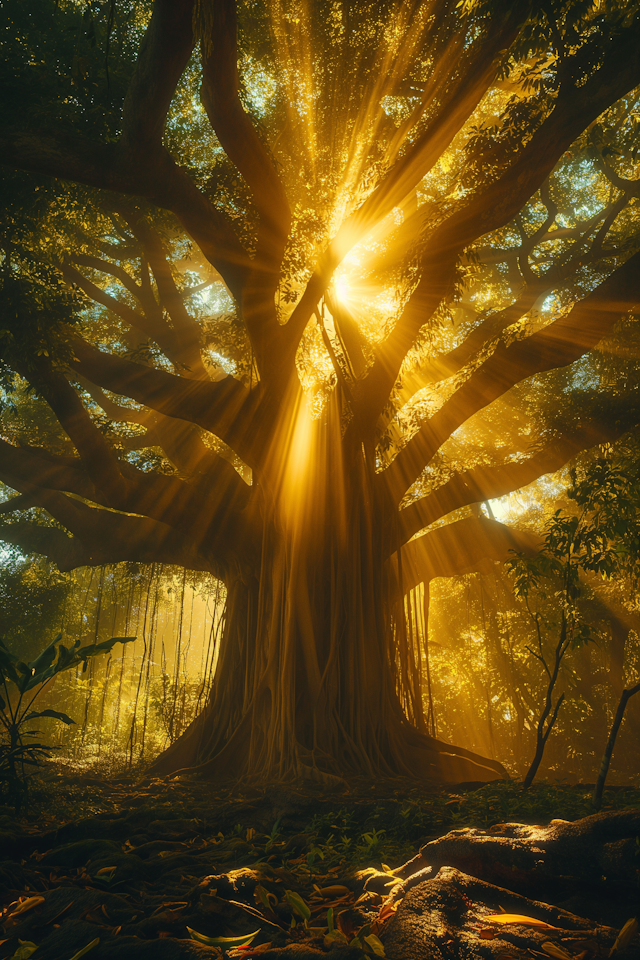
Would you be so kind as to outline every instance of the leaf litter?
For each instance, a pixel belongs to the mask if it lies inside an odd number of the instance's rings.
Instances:
[[[58,960],[76,960],[98,947],[100,958],[108,956],[109,943],[159,939],[204,944],[222,958],[274,957],[289,946],[305,944],[318,953],[348,948],[350,957],[385,957],[385,931],[403,899],[388,894],[400,881],[395,871],[425,842],[460,825],[480,825],[492,820],[497,805],[507,812],[510,799],[519,800],[507,786],[488,785],[462,797],[442,791],[421,797],[414,786],[356,784],[348,794],[279,785],[211,791],[211,784],[191,778],[183,781],[103,782],[93,778],[86,790],[84,816],[54,821],[33,812],[40,824],[24,819],[17,827],[12,857],[20,866],[23,889],[12,887],[0,869],[0,891],[3,895],[4,941],[0,943],[0,958],[28,958],[35,949],[47,960],[47,944],[75,924],[93,925],[96,934]],[[555,816],[580,813],[581,796],[556,789],[538,792],[538,804]],[[530,925],[552,935],[553,926],[527,916],[502,914],[482,916],[482,923],[496,929]],[[591,960],[589,952],[547,940],[537,948],[557,960]],[[640,808],[640,791],[630,798]]]

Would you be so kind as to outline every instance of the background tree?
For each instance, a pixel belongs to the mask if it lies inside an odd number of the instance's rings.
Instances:
[[[507,568],[512,577],[515,596],[524,602],[534,631],[534,646],[527,649],[544,669],[546,688],[543,706],[537,721],[535,754],[522,783],[526,790],[531,786],[540,765],[547,742],[555,724],[566,693],[562,691],[553,704],[554,692],[560,676],[560,669],[567,652],[595,640],[594,632],[584,617],[578,602],[580,595],[580,575],[589,564],[589,554],[585,555],[585,522],[587,510],[583,508],[579,516],[566,516],[558,509],[548,523],[544,544],[541,550],[532,557],[517,555],[507,561]],[[550,608],[551,619],[544,607]]]
[[[49,557],[62,569],[127,560],[178,564],[223,578],[228,592],[226,629],[212,697],[195,724],[155,764],[159,772],[190,764],[236,774],[329,776],[340,771],[399,773],[450,780],[491,778],[501,765],[429,737],[415,683],[401,598],[414,585],[523,545],[508,529],[478,515],[457,520],[455,511],[517,488],[638,422],[634,382],[587,376],[598,343],[622,354],[636,332],[630,313],[639,301],[636,156],[640,21],[637,4],[454,2],[267,4],[173,0],[100,6],[42,1],[36,8],[5,4],[3,159],[20,173],[6,174],[1,298],[4,389],[17,411],[31,403],[46,431],[26,446],[11,415],[0,448],[0,477],[17,494],[4,507],[3,539]],[[588,385],[596,398],[569,421],[559,414]],[[619,415],[612,420],[602,396],[615,398]]]

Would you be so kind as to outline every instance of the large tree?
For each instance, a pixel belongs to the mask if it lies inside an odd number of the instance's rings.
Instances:
[[[61,569],[129,560],[170,563],[212,572],[227,584],[227,623],[211,700],[186,734],[155,763],[158,773],[194,766],[224,774],[327,777],[344,772],[404,774],[447,781],[499,776],[501,765],[429,737],[421,707],[419,654],[402,596],[419,582],[475,567],[483,557],[503,557],[523,540],[480,512],[455,512],[518,488],[640,421],[633,371],[634,309],[640,301],[636,87],[640,82],[640,18],[637,3],[575,0],[430,0],[269,0],[159,0],[124,4],[42,0],[37,4],[4,3],[5,90],[1,156],[5,165],[1,335],[7,409],[0,455],[0,479],[17,494],[3,503],[2,539],[53,559]],[[31,443],[15,424],[25,403],[39,410]]]

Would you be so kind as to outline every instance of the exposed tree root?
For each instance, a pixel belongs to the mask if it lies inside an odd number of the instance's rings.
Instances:
[[[386,955],[391,960],[451,960],[455,958],[482,958],[494,960],[531,960],[531,956],[566,958],[607,957],[619,931],[544,902],[530,899],[463,873],[452,867],[443,867],[434,878],[418,884],[407,892],[383,937]],[[637,958],[640,945],[637,935],[628,946],[616,954],[619,960]],[[505,914],[521,918],[520,922],[499,922]]]
[[[555,820],[547,827],[523,825],[516,823],[497,824],[488,830],[466,829],[453,831],[423,847],[420,852],[421,861],[415,863],[414,867],[450,865],[487,881],[508,885],[511,889],[532,895],[549,892],[549,885],[572,892],[580,885],[598,883],[605,877],[610,882],[631,883],[637,880],[636,839],[640,833],[640,811],[630,810],[595,814],[575,822]]]

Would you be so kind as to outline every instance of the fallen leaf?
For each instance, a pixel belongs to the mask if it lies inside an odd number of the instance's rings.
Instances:
[[[549,941],[542,944],[542,950],[548,955],[556,960],[574,960],[574,956],[562,947]]]
[[[639,927],[637,919],[631,917],[624,925],[620,931],[609,954],[610,957],[614,956],[616,952],[625,948],[631,941],[637,932]]]
[[[117,867],[115,866],[111,866],[109,867],[104,867],[100,869],[96,872],[96,876],[111,875],[116,871]]]
[[[324,887],[318,888],[324,899],[328,899],[334,897],[342,897],[350,894],[351,890],[347,887],[343,885],[336,885],[338,884]]]
[[[482,920],[502,924],[517,924],[537,927],[552,930],[559,929],[538,919],[516,914],[502,913],[485,916]]]
[[[394,915],[397,910],[399,901],[391,903],[389,902],[382,904],[376,919],[379,921],[383,921]]]
[[[37,906],[45,902],[45,898],[40,896],[34,896],[22,901],[6,918],[8,920],[20,915]]]
[[[37,945],[35,943],[28,941],[24,941],[19,939],[17,943],[21,944],[12,956],[11,960],[28,960],[37,949]]]
[[[364,941],[371,949],[376,956],[385,957],[384,947],[382,943],[375,934],[372,933],[364,937]]]
[[[249,934],[236,937],[209,937],[194,930],[187,926],[187,929],[192,939],[210,946],[221,946],[226,948],[239,947],[249,944],[261,931],[259,929]]]
[[[95,939],[75,953],[69,960],[77,960],[86,954],[96,946],[100,943],[100,938],[95,938]]]

